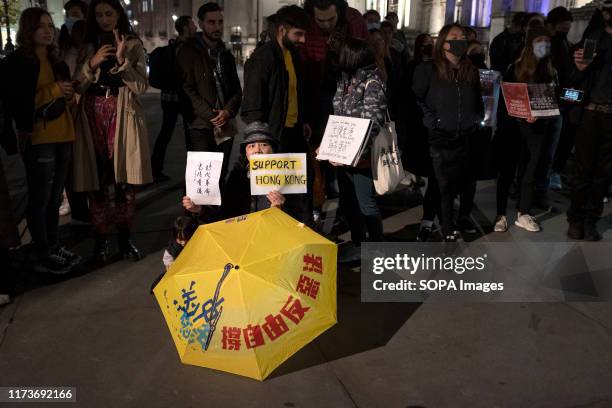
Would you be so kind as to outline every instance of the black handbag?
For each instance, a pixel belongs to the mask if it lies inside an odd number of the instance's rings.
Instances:
[[[57,119],[66,111],[66,101],[64,97],[54,99],[54,100],[40,107],[36,111],[36,117],[41,119],[45,122]]]

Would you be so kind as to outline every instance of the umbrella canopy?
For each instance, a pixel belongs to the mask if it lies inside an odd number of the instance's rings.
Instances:
[[[316,233],[278,209],[270,209],[206,225],[200,226],[175,262],[154,290],[155,294],[171,333],[182,362],[229,372],[262,380],[284,361],[301,348],[337,322],[336,311],[336,272],[337,248],[335,244]]]

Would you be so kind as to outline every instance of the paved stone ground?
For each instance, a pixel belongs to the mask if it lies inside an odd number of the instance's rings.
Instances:
[[[216,371],[181,364],[157,304],[147,290],[161,269],[161,255],[173,218],[179,213],[185,152],[182,135],[177,131],[170,147],[167,168],[172,180],[139,193],[139,214],[134,238],[147,257],[135,264],[118,261],[101,269],[86,261],[78,271],[61,279],[34,274],[21,267],[19,274],[19,294],[12,304],[0,309],[0,386],[16,385],[77,386],[78,407],[166,407],[170,406],[263,407],[612,407],[612,305],[603,303],[457,304],[361,304],[359,274],[344,265],[338,272],[338,324],[289,359],[263,383]],[[564,242],[565,220],[563,214],[540,214],[544,230],[536,235],[512,227],[507,234],[490,233],[494,209],[494,183],[481,182],[474,215],[485,235],[478,234],[469,239],[516,242]],[[405,190],[392,199],[381,199],[389,241],[414,239],[420,217],[419,194]],[[79,253],[88,254],[93,246],[87,230],[64,225],[61,232]],[[145,97],[152,139],[158,133],[160,113],[155,93]],[[601,226],[607,242],[612,240],[612,212],[609,206]],[[562,194],[553,195],[557,205],[564,210],[568,202]],[[19,253],[18,265],[26,264],[29,255],[27,247]],[[327,216],[334,217],[335,201],[326,204]]]

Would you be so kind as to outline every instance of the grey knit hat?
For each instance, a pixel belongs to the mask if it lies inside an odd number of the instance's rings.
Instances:
[[[273,147],[277,147],[278,142],[273,136],[270,131],[267,123],[257,121],[253,122],[246,126],[244,133],[244,137],[241,143],[241,149],[243,149],[249,144],[257,142],[265,142],[269,143],[273,145]]]

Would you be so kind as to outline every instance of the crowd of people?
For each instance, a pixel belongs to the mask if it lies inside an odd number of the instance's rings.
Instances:
[[[349,228],[354,249],[363,241],[384,241],[382,217],[373,183],[370,146],[388,121],[394,121],[404,168],[418,176],[417,183],[426,183],[418,241],[430,240],[437,217],[444,241],[456,241],[477,230],[470,216],[483,163],[493,161],[497,187],[497,213],[494,231],[507,232],[511,217],[517,227],[534,232],[541,230],[534,209],[551,210],[548,190],[562,188],[562,180],[571,187],[568,237],[593,241],[602,239],[596,227],[612,176],[612,0],[603,0],[577,45],[566,40],[572,23],[572,13],[559,6],[546,15],[515,13],[511,26],[492,40],[487,66],[486,45],[479,42],[476,30],[456,23],[445,25],[435,37],[420,33],[410,45],[393,12],[383,18],[373,9],[362,14],[342,0],[306,0],[303,7],[285,6],[267,19],[259,44],[245,63],[242,87],[233,53],[223,44],[223,11],[217,3],[202,4],[196,15],[176,18],[177,39],[151,54],[149,76],[144,47],[118,0],[71,0],[65,5],[66,19],[59,33],[48,11],[28,7],[20,16],[17,49],[1,61],[2,91],[2,143],[7,153],[22,153],[28,184],[27,222],[36,250],[36,270],[59,274],[69,272],[82,258],[62,245],[58,235],[58,214],[65,190],[75,218],[92,223],[95,239],[94,258],[103,263],[111,259],[109,229],[116,226],[120,254],[132,262],[142,258],[130,235],[136,213],[136,187],[169,178],[163,173],[166,149],[180,115],[183,120],[187,151],[224,152],[220,185],[223,205],[217,208],[197,206],[186,195],[182,200],[186,213],[206,222],[275,206],[315,229],[320,226],[323,203],[330,197],[339,197],[339,212]],[[564,87],[585,92],[581,103],[559,100],[560,116],[520,119],[510,117],[500,100],[495,130],[484,125],[484,109],[479,70],[491,67],[508,82],[553,84],[559,94]],[[306,194],[250,196],[248,159],[256,153],[306,153],[308,181]],[[315,159],[328,119],[331,114],[372,120],[372,125],[362,157],[354,167]],[[139,98],[150,85],[160,89],[164,124],[151,150],[144,112]],[[6,185],[0,173],[2,263],[6,265],[18,239],[11,225]],[[175,233],[163,261],[168,266],[194,229],[184,217],[176,221]],[[234,138],[240,141],[240,156],[231,170],[229,166]],[[583,59],[584,40],[597,42],[593,58]],[[508,215],[508,198],[516,198],[516,218]],[[573,172],[566,172],[566,164],[573,151]],[[239,136],[238,118],[247,126]]]

